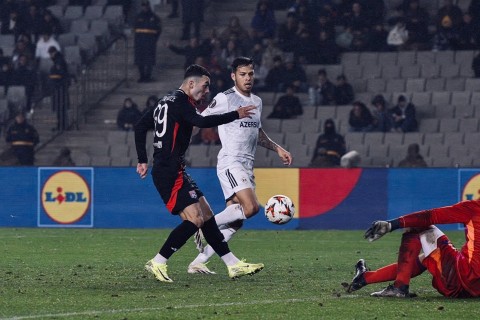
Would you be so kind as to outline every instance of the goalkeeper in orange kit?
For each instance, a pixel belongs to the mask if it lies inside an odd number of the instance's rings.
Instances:
[[[357,261],[355,276],[346,291],[350,292],[356,291],[369,284],[394,280],[393,284],[382,290],[371,294],[376,297],[411,297],[409,290],[410,279],[419,275],[427,270],[433,275],[432,285],[438,292],[447,297],[458,298],[480,297],[480,200],[469,200],[450,206],[420,211],[405,215],[393,220],[383,221],[375,221],[365,233],[365,238],[370,241],[375,241],[387,233],[400,228],[406,228],[401,241],[397,263],[391,264],[374,271],[369,271],[363,259]],[[466,242],[459,250],[455,248],[444,233],[434,225],[460,223],[465,225]]]

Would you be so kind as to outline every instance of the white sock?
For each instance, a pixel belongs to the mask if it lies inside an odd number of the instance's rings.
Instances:
[[[211,246],[207,245],[204,249],[204,252],[199,254],[192,262],[191,264],[196,264],[201,263],[205,264],[215,253],[215,252]],[[223,235],[224,235],[225,241],[229,241],[233,235],[234,234],[238,231],[232,228],[227,228],[220,230]]]
[[[158,253],[153,259],[155,261],[153,262],[165,264],[166,263],[168,259],[167,259]]]
[[[232,252],[229,252],[229,253],[221,257],[221,258],[226,265],[229,266],[235,265],[236,263],[240,261]]]
[[[218,226],[224,225],[238,220],[245,220],[246,218],[241,205],[239,204],[232,204],[224,209],[223,211],[215,215],[215,220]]]

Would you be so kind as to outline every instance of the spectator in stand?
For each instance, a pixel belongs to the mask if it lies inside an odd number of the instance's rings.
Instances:
[[[310,163],[310,167],[338,167],[340,164],[340,160],[342,156],[346,153],[346,146],[344,137],[336,132],[335,124],[332,119],[326,119],[324,126],[324,133],[318,137],[311,162]]]
[[[453,3],[453,0],[443,0],[444,5],[438,10],[436,24],[438,28],[442,26],[449,21],[448,24],[452,27],[450,28],[456,29],[460,27],[462,20],[463,15],[462,11],[458,6]]]
[[[227,69],[231,64],[235,58],[239,56],[243,56],[243,53],[241,49],[235,40],[232,39],[227,42],[226,46],[222,50],[220,58],[221,59],[220,64],[222,68]]]
[[[308,87],[306,73],[304,69],[300,63],[296,63],[292,57],[287,57],[285,63],[285,72],[283,77],[284,81],[283,85],[281,87],[281,91],[284,91],[289,86],[293,85],[295,88],[295,92],[308,92]]]
[[[335,105],[335,88],[332,82],[328,78],[325,69],[319,69],[317,77],[317,82],[308,89],[310,105],[312,106],[327,105]]]
[[[375,23],[372,28],[369,34],[368,49],[372,51],[379,52],[384,52],[389,50],[389,48],[387,44],[387,40],[389,32],[387,30],[386,31],[383,23]]]
[[[347,105],[353,102],[354,98],[354,93],[353,88],[346,78],[344,74],[337,76],[337,82],[334,88],[334,97],[336,105]]]
[[[215,65],[210,68],[211,76],[210,90],[209,97],[211,98],[215,97],[219,93],[225,91],[232,86],[230,84],[232,80],[229,76],[229,73],[218,65]],[[255,73],[255,82],[257,82],[257,73]]]
[[[191,37],[188,45],[184,46],[183,48],[173,45],[168,42],[166,44],[169,49],[175,53],[180,55],[184,55],[185,59],[184,68],[187,68],[189,65],[194,64],[197,57],[210,57],[210,48],[206,47],[205,45],[201,45],[197,37]]]
[[[334,37],[329,35],[326,31],[321,31],[318,35],[318,39],[314,40],[315,46],[315,53],[311,62],[317,64],[338,64],[340,50],[337,45]]]
[[[41,30],[43,30],[47,29],[51,30],[54,35],[58,37],[59,34],[63,33],[63,30],[60,22],[58,18],[53,15],[50,10],[45,10],[43,14],[42,21],[42,25]]]
[[[360,1],[354,1],[351,6],[351,10],[344,13],[343,20],[343,26],[348,25],[355,29],[359,29],[363,32],[371,27],[372,23],[370,20],[368,14],[364,10]]]
[[[264,49],[261,43],[255,43],[254,45],[247,50],[245,51],[247,56],[252,58],[256,65],[260,65],[263,59]],[[257,70],[255,70],[255,80],[257,80]]]
[[[119,111],[117,117],[117,125],[120,130],[129,131],[133,130],[136,123],[141,118],[142,114],[138,108],[138,106],[134,103],[132,99],[128,97],[125,99],[122,107]]]
[[[0,33],[3,34],[11,34],[15,36],[15,41],[21,33],[25,31],[25,21],[23,21],[21,16],[17,10],[13,9],[10,13],[8,17],[8,19],[2,20],[1,28]]]
[[[404,21],[403,18],[398,18],[398,19],[395,25],[390,31],[387,38],[387,43],[391,49],[393,51],[402,50],[406,48],[406,45],[409,38],[409,34]]]
[[[316,22],[311,29],[313,30],[314,36],[319,36],[320,32],[324,32],[327,34],[328,38],[335,38],[335,26],[333,22],[332,22],[327,14],[322,12],[323,13],[320,13]]]
[[[408,146],[407,154],[405,158],[399,162],[398,167],[411,168],[427,167],[428,166],[423,157],[420,153],[420,148],[418,144],[417,143],[413,143]]]
[[[137,65],[139,72],[139,77],[138,82],[148,82],[153,81],[152,75],[153,67],[156,63],[156,45],[162,31],[161,20],[152,10],[148,1],[142,1],[141,7],[141,11],[135,19],[134,26],[134,31],[135,35],[134,40],[135,65]]]
[[[480,78],[480,53],[478,53],[474,58],[472,62],[472,69],[474,73],[475,78]]]
[[[302,0],[299,0],[300,3],[296,10],[293,11],[296,15],[299,22],[300,23],[304,23],[311,32],[313,32],[315,27],[314,26],[318,18],[318,14],[317,14],[311,10],[311,6],[309,5],[311,4],[306,1]],[[292,10],[293,9],[289,9],[289,12],[292,12]]]
[[[217,127],[212,127],[214,128],[202,128],[200,131],[201,142],[206,145],[218,145],[220,144],[220,140]]]
[[[257,36],[261,39],[270,38],[274,38],[276,29],[276,21],[274,11],[269,2],[265,0],[260,0],[257,5],[256,10],[251,22],[251,27],[255,32]]]
[[[156,108],[158,103],[159,98],[156,95],[152,95],[148,97],[145,104],[145,108],[141,111],[142,115],[147,112],[151,110],[152,109]]]
[[[335,42],[340,52],[351,51],[353,38],[352,28],[348,26],[347,26],[340,32],[339,32],[335,39]]]
[[[26,22],[25,25],[24,31],[30,34],[34,37],[34,42],[38,41],[39,37],[39,33],[43,26],[43,20],[39,10],[36,4],[32,3],[28,6],[28,11],[23,20]]]
[[[433,38],[433,51],[446,50],[454,50],[458,47],[458,43],[460,39],[460,26],[462,23],[463,16],[462,11],[460,8],[453,4],[453,0],[445,0],[445,6],[439,9],[437,15],[437,30]]]
[[[298,27],[298,21],[294,12],[288,12],[286,21],[279,25],[278,32],[278,43],[280,48],[285,52],[293,52],[295,48],[297,39],[296,40],[296,35]]]
[[[59,154],[55,159],[52,164],[53,166],[64,167],[71,167],[76,166],[76,165],[71,156],[71,150],[67,147],[62,147],[60,150]]]
[[[24,56],[26,59],[29,66],[33,68],[35,64],[35,62],[34,53],[27,48],[26,43],[22,40],[18,40],[15,45],[15,47],[12,54],[12,61],[14,68],[18,68],[19,60],[20,56]]]
[[[426,49],[430,37],[428,32],[429,16],[427,10],[420,6],[419,0],[409,0],[402,9],[402,15],[405,20],[406,24],[406,28],[408,32],[408,41],[407,43],[409,48],[417,50]]]
[[[283,57],[283,52],[277,45],[276,41],[272,38],[268,39],[266,39],[262,42],[264,42],[264,47],[261,64],[266,68],[269,70],[273,68],[275,63],[274,59],[277,57]]]
[[[203,20],[205,5],[203,0],[194,0],[196,1],[188,0],[182,0],[182,21],[183,25],[182,34],[181,40],[187,40],[191,38],[191,25],[193,24],[194,31],[194,35],[197,39],[201,37],[201,24]]]
[[[229,40],[234,39],[240,44],[246,43],[249,39],[249,35],[247,30],[241,25],[240,20],[238,16],[234,16],[230,18],[228,26],[220,33],[219,38],[223,44],[221,45],[226,45]]]
[[[480,38],[479,31],[479,26],[474,24],[472,16],[470,13],[465,13],[463,16],[463,20],[459,28],[459,33],[458,31],[459,36],[457,50],[474,50],[479,48]]]
[[[365,104],[359,101],[355,101],[353,104],[353,107],[349,114],[349,120],[350,132],[367,132],[372,131],[373,127],[373,119],[372,115],[370,111]]]
[[[61,53],[53,46],[49,48],[49,54],[52,61],[52,66],[49,73],[49,81],[52,92],[52,110],[57,113],[57,130],[62,131],[67,130],[69,125],[68,121],[69,97],[68,89],[70,84],[70,80],[67,63]]]
[[[266,118],[289,119],[294,118],[299,115],[303,115],[303,108],[299,98],[295,94],[295,86],[291,85],[286,88],[286,94],[282,95],[277,101],[274,106],[272,113]]]
[[[265,82],[265,90],[268,91],[278,92],[285,83],[285,75],[286,69],[281,56],[276,56],[274,59],[274,65],[269,71],[266,77]]]
[[[26,111],[32,111],[32,100],[34,92],[37,76],[36,78],[36,73],[34,69],[30,66],[28,58],[23,54],[18,57],[18,63],[16,67],[13,72],[12,81],[13,85],[24,86],[27,100],[26,105]]]
[[[312,37],[310,31],[306,28],[300,30],[299,33],[296,37],[295,47],[293,51],[293,55],[296,61],[309,64],[315,63],[317,59],[317,50],[314,39]]]
[[[391,109],[393,120],[393,125],[394,129],[398,132],[409,132],[416,131],[418,126],[416,116],[416,108],[412,103],[408,103],[406,97],[402,95],[398,96],[398,102],[396,106]]]
[[[383,95],[376,95],[371,102],[374,107],[372,114],[373,118],[373,130],[383,132],[390,132],[393,127],[393,121],[392,116],[387,107],[386,102]]]
[[[52,35],[51,30],[47,29],[42,31],[42,34],[36,45],[35,56],[37,60],[38,69],[43,75],[48,74],[53,64],[49,52],[49,47],[55,47],[60,53],[61,49],[59,44],[56,39]]]
[[[353,37],[351,47],[352,51],[363,51],[367,50],[369,43],[369,39],[368,30],[369,29],[356,27],[354,26],[352,29],[352,33]]]
[[[34,166],[34,148],[39,142],[39,136],[37,131],[32,125],[28,124],[22,111],[21,111],[16,114],[15,118],[15,122],[7,129],[6,138],[6,142],[9,143],[12,149],[18,160],[20,165],[25,166]]]

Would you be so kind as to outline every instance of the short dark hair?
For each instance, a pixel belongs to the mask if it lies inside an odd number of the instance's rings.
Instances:
[[[243,66],[253,65],[254,63],[253,59],[248,57],[238,57],[236,58],[235,58],[231,65],[231,72],[233,72],[234,73],[237,69],[238,67]]]
[[[202,66],[195,64],[193,64],[188,67],[187,68],[184,75],[184,79],[186,79],[190,77],[199,77],[206,76],[210,78],[211,78],[211,75],[207,69]]]

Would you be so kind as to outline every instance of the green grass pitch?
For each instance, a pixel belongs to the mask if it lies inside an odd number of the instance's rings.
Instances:
[[[396,232],[370,244],[362,238],[363,231],[258,231],[242,230],[232,240],[230,246],[237,256],[252,262],[263,262],[266,268],[258,274],[233,281],[228,278],[226,268],[217,256],[209,264],[218,275],[191,275],[186,273],[187,265],[196,253],[193,242],[189,241],[169,262],[169,275],[176,281],[170,284],[160,283],[144,271],[144,264],[156,253],[170,230],[62,229],[18,229],[2,228],[0,232],[0,319],[251,319],[480,319],[480,301],[476,299],[464,300],[445,299],[430,286],[431,277],[427,272],[412,280],[411,291],[419,295],[415,299],[390,299],[372,298],[368,294],[387,286],[382,284],[368,286],[352,294],[345,294],[341,283],[351,281],[354,265],[359,258],[365,258],[369,267],[375,269],[396,259],[400,234]],[[463,232],[449,232],[450,239],[459,246],[463,243]]]

